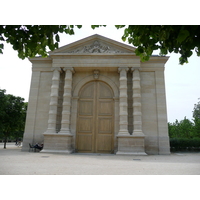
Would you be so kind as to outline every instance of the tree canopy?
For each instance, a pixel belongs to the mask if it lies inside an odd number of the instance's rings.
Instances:
[[[192,50],[196,50],[197,56],[200,56],[200,26],[196,25],[140,25],[142,26],[136,25],[130,25],[124,30],[124,34],[122,37],[122,41],[128,40],[129,44],[131,44],[137,47],[136,51],[136,55],[140,56],[142,61],[148,60],[152,54],[154,50],[160,50],[160,55],[163,56],[173,52],[175,53],[179,53],[182,55],[179,59],[179,64],[183,64],[188,62],[188,58],[193,54]],[[124,28],[124,25],[118,25],[117,28]]]
[[[25,125],[26,112],[27,108],[27,103],[25,103],[23,98],[14,96],[14,95],[9,94],[5,94],[6,90],[1,90],[0,88],[0,138],[3,139],[4,137],[4,148],[6,148],[6,143],[8,138],[10,137],[14,137],[14,138],[18,137],[22,137]]]
[[[193,115],[194,118],[196,118],[200,119],[200,102],[200,98],[198,99],[199,101],[198,100],[197,104],[194,104]]]
[[[193,118],[192,121],[191,121],[185,117],[184,119],[179,121],[177,120],[173,123],[168,123],[169,133],[170,138],[200,138],[200,102],[199,100],[197,104],[194,104],[193,114]]]
[[[179,63],[183,64],[188,62],[188,58],[193,54],[193,50],[196,52],[197,56],[200,56],[200,25],[126,25],[115,25],[116,29],[124,28],[124,34],[121,40],[126,41],[130,44],[137,48],[135,52],[138,57],[139,55],[142,61],[148,61],[154,50],[160,50],[160,56],[163,56],[173,52],[176,53],[180,53]],[[27,57],[34,57],[38,55],[45,57],[48,56],[48,48],[52,51],[58,48],[60,40],[59,33],[65,33],[71,35],[75,34],[74,31],[74,25],[0,25],[0,53],[3,53],[4,46],[3,41],[12,44],[14,50],[18,51],[19,58],[23,59]],[[94,29],[102,25],[91,25],[91,28]],[[80,29],[83,25],[75,25]]]

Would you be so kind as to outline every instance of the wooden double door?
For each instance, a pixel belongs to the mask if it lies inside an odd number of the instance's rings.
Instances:
[[[77,119],[76,148],[77,152],[94,153],[114,153],[114,113],[113,92],[111,88],[105,83],[100,81],[94,81],[88,83],[81,88],[79,95]]]

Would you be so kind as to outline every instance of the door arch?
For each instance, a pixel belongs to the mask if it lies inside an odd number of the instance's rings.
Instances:
[[[92,81],[85,84],[80,90],[79,95],[79,99],[77,109],[77,117],[76,140],[76,149],[78,152],[97,153],[114,153],[114,104],[113,99],[114,95],[112,89],[105,83],[101,81]]]

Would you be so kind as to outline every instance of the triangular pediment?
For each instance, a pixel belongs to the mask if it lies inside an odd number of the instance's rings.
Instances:
[[[83,39],[82,39],[72,43],[59,48],[53,51],[49,52],[50,55],[62,54],[95,54],[105,54],[130,53],[134,54],[135,48],[130,46],[111,39],[96,34]]]

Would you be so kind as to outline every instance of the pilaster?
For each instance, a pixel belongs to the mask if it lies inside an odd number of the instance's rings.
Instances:
[[[71,108],[72,89],[72,73],[74,72],[73,68],[63,68],[63,69],[65,72],[65,81],[64,86],[63,103],[62,118],[61,125],[61,129],[59,133],[67,134],[71,134],[70,128],[70,124]]]
[[[170,148],[168,132],[167,117],[166,101],[165,90],[164,71],[157,71],[155,72],[156,86],[156,92],[157,110],[158,128],[158,138],[159,154],[164,155],[169,155],[170,153]]]
[[[141,90],[140,77],[140,73],[138,68],[131,68],[131,69],[133,72],[132,76],[132,80],[133,86],[132,85],[133,95],[133,135],[136,136],[144,136],[143,132],[142,131],[142,120],[141,103]]]
[[[65,153],[67,154],[72,153],[72,134],[70,134],[69,125],[70,112],[71,102],[71,93],[72,73],[72,69],[68,68],[64,69],[64,71],[66,71],[64,88],[63,101],[63,108],[61,126],[61,131],[58,133],[56,133],[56,123],[57,113],[59,90],[60,73],[61,69],[59,68],[55,68],[53,72],[52,85],[51,89],[50,106],[49,114],[48,127],[47,131],[43,134],[44,136],[44,147],[42,151],[40,152],[45,153]]]
[[[37,113],[38,100],[38,96],[40,81],[40,71],[32,71],[32,74],[30,91],[28,105],[27,115],[26,120],[26,124],[23,138],[23,142],[22,151],[28,151],[29,149],[29,143],[33,144],[36,142],[35,139],[35,123],[37,119],[36,115]]]
[[[119,132],[117,136],[118,140],[118,150],[116,154],[119,155],[146,155],[146,153],[144,151],[144,136],[134,136],[129,134],[128,129],[128,106],[127,83],[127,74],[128,68],[119,68],[118,71],[120,72],[120,76],[119,83],[120,81],[119,92],[120,90],[119,99],[120,103],[119,104],[119,115],[120,119],[119,124]]]
[[[53,68],[53,73],[52,82],[50,98],[49,113],[48,126],[47,130],[44,134],[48,133],[52,133],[52,134],[56,133],[56,121],[57,113],[58,99],[59,85],[60,77],[60,73],[61,69],[59,68]]]
[[[127,90],[127,75],[128,67],[121,67],[117,69],[120,74],[119,83],[120,83],[119,90],[119,131],[118,135],[129,135],[128,128],[128,108],[127,97],[128,99]]]

